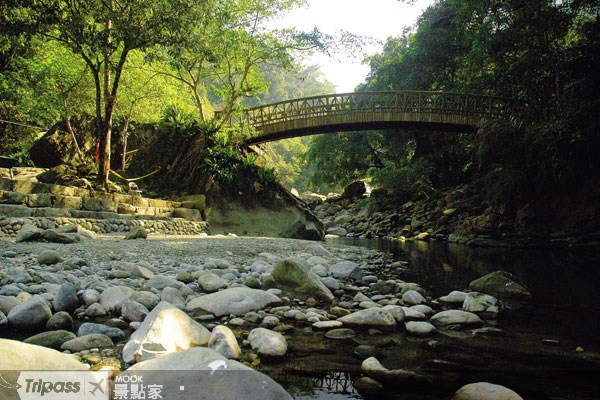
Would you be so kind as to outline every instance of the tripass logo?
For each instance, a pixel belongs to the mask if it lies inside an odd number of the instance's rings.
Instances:
[[[0,376],[0,392],[9,389],[16,390],[20,400],[109,400],[109,371],[98,371],[94,372],[86,371],[22,371],[16,383],[12,384],[4,378]]]

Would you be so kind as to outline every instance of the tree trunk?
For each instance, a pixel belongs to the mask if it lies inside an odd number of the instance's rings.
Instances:
[[[112,20],[108,19],[106,23],[107,34],[106,41],[106,48],[104,64],[104,101],[105,109],[104,122],[102,132],[100,139],[100,153],[98,177],[98,182],[102,187],[107,187],[109,179],[110,168],[111,148],[112,117],[112,113],[109,113],[109,106],[111,94],[110,88],[111,86],[111,39]]]
[[[123,128],[122,133],[122,149],[121,166],[121,170],[126,170],[127,165],[126,165],[127,143],[127,134],[129,122],[129,117],[126,117]]]

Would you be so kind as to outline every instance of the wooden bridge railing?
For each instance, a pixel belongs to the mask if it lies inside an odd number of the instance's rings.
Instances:
[[[362,92],[311,97],[281,102],[248,109],[244,112],[241,122],[254,126],[256,136],[247,139],[254,141],[264,135],[272,135],[292,129],[301,129],[308,119],[311,125],[319,124],[323,126],[339,124],[342,119],[344,124],[384,121],[425,122],[477,126],[484,120],[509,118],[515,112],[515,103],[507,99],[489,96],[425,91],[400,91],[398,92]]]

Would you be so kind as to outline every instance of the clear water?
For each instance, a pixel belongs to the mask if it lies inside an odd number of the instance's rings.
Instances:
[[[435,297],[468,287],[469,282],[490,272],[501,270],[513,273],[515,279],[529,287],[533,295],[532,304],[499,320],[498,326],[515,337],[505,342],[490,340],[488,350],[486,343],[472,344],[465,351],[466,364],[473,364],[479,353],[486,364],[472,373],[462,371],[456,376],[448,374],[450,382],[446,382],[440,377],[434,388],[417,391],[392,390],[369,397],[358,393],[351,384],[360,376],[360,360],[351,358],[353,347],[364,342],[372,345],[370,337],[357,338],[354,343],[323,343],[322,338],[312,343],[302,335],[297,336],[298,344],[321,354],[315,357],[293,359],[265,371],[285,386],[296,399],[317,399],[321,400],[385,398],[396,399],[448,399],[460,384],[483,380],[503,384],[516,390],[526,399],[600,399],[600,354],[600,253],[599,249],[578,249],[573,251],[562,249],[471,248],[464,246],[435,242],[396,242],[347,238],[332,239],[337,244],[364,246],[382,251],[388,260],[406,260],[408,265],[402,276],[402,280],[417,282]],[[388,335],[395,345],[381,347],[387,358],[383,365],[397,365],[409,369],[422,366],[422,343],[413,343],[400,333]],[[543,345],[538,358],[535,352],[543,339],[557,340],[559,345],[546,354]],[[454,338],[435,336],[436,340],[465,340],[457,331]],[[507,342],[516,349],[514,354],[502,354]],[[460,360],[460,355],[452,354],[454,358]]]

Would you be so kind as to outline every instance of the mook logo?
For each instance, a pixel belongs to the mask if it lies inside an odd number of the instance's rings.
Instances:
[[[17,392],[21,400],[109,400],[109,371],[22,371],[17,382]]]

